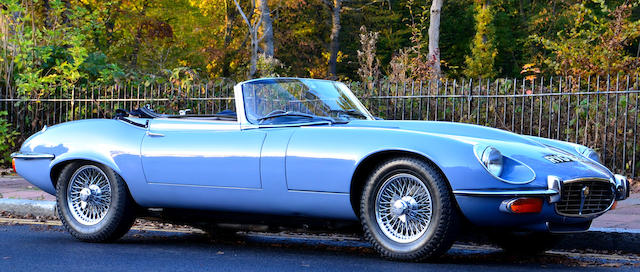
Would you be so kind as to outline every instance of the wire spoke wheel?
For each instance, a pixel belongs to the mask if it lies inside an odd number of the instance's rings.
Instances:
[[[403,173],[392,176],[384,181],[377,193],[375,204],[375,215],[377,223],[384,234],[390,239],[399,243],[410,243],[419,239],[427,230],[431,221],[432,213],[432,199],[428,189],[422,181],[414,175]]]
[[[71,177],[67,190],[67,205],[72,216],[80,223],[86,225],[95,225],[102,221],[105,217],[111,205],[112,197],[112,190],[111,185],[107,176],[100,168],[94,165],[84,165],[76,170]]]

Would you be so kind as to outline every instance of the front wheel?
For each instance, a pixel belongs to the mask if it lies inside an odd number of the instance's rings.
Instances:
[[[129,194],[123,179],[111,169],[97,163],[79,162],[73,162],[65,167],[58,178],[56,199],[58,214],[64,226],[71,235],[80,240],[90,242],[106,242],[116,240],[125,234],[131,227],[135,219],[134,203]]]
[[[458,223],[457,210],[447,182],[435,167],[419,159],[407,157],[391,159],[381,164],[371,175],[365,186],[361,200],[360,215],[364,231],[365,237],[383,257],[395,260],[418,261],[438,256],[445,253],[454,242]]]

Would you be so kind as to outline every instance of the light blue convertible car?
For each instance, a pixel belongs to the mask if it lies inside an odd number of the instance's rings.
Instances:
[[[17,173],[36,186],[57,197],[58,212],[66,229],[77,239],[93,242],[113,241],[128,231],[141,208],[198,210],[213,214],[237,214],[249,219],[262,215],[329,220],[360,221],[366,238],[381,255],[395,260],[421,260],[442,254],[450,248],[462,223],[498,231],[498,240],[505,249],[533,252],[549,246],[550,234],[586,231],[594,218],[611,209],[615,202],[629,197],[629,185],[625,177],[613,174],[600,163],[598,154],[587,147],[571,143],[520,135],[497,129],[460,123],[380,120],[372,116],[344,84],[332,81],[294,78],[266,78],[241,82],[235,86],[235,111],[228,110],[214,115],[163,115],[144,107],[131,112],[121,110],[116,118],[73,121],[45,128],[29,138],[13,156]]]

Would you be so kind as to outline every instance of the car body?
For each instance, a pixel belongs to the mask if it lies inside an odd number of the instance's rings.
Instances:
[[[56,181],[64,166],[74,161],[88,161],[98,163],[111,169],[123,179],[133,200],[141,207],[191,209],[217,212],[252,213],[359,221],[361,196],[367,179],[379,162],[395,156],[407,156],[428,162],[444,177],[460,214],[475,226],[507,228],[512,230],[556,233],[586,231],[593,219],[610,209],[616,200],[622,200],[629,196],[628,182],[624,176],[615,175],[601,164],[596,153],[586,147],[572,143],[516,134],[498,129],[468,124],[448,122],[379,120],[373,117],[342,84],[328,81],[288,78],[268,78],[241,82],[235,86],[237,120],[218,116],[181,118],[160,115],[153,118],[127,117],[73,121],[48,127],[28,138],[14,156],[17,173],[36,186],[51,194],[56,194]],[[348,101],[348,108],[359,110],[359,118],[348,118],[342,123],[285,114],[283,122],[260,123],[247,109],[262,99],[252,88],[262,88],[279,82],[293,82],[312,87],[333,84],[343,96],[335,101]],[[499,172],[491,172],[484,156],[494,156],[502,165]],[[531,198],[543,201],[526,202]]]

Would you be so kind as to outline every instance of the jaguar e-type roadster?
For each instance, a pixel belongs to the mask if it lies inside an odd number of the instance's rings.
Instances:
[[[601,164],[598,153],[584,146],[555,140],[519,135],[502,130],[474,125],[446,122],[380,120],[370,113],[342,82],[295,78],[265,78],[241,82],[234,87],[235,108],[211,115],[166,115],[144,107],[132,111],[120,110],[115,118],[73,121],[44,128],[24,142],[19,152],[12,155],[17,173],[36,186],[57,197],[57,210],[65,228],[77,239],[93,242],[113,241],[128,232],[141,208],[198,210],[214,214],[260,215],[360,222],[365,237],[381,255],[394,260],[421,260],[445,253],[455,240],[460,224],[497,230],[505,249],[531,251],[544,247],[550,234],[587,231],[593,220],[629,196],[629,183],[624,176],[614,174]]]

